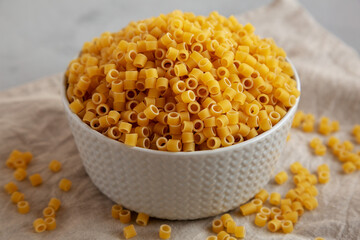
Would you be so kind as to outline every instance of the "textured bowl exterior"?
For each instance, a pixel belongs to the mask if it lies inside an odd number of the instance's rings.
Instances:
[[[273,169],[284,147],[299,100],[297,99],[296,105],[291,108],[283,119],[270,130],[254,138],[239,144],[215,150],[209,150],[205,151],[172,153],[127,146],[119,142],[112,140],[93,130],[69,109],[64,86],[62,90],[65,110],[74,138],[86,171],[95,185],[106,195],[114,201],[133,211],[146,213],[153,217],[174,220],[197,219],[216,215],[237,207],[251,198],[269,181],[273,173]],[[295,77],[300,88],[299,78],[295,70]]]

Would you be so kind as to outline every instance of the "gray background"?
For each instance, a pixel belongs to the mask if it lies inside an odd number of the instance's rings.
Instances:
[[[271,0],[200,0],[178,0],[174,1],[154,0],[108,0],[104,1],[88,0],[63,0],[59,1],[43,0],[0,0],[0,90],[2,90],[25,83],[50,74],[64,71],[68,63],[79,51],[83,42],[87,41],[105,31],[117,31],[126,25],[129,21],[146,18],[179,9],[185,11],[191,11],[197,14],[206,15],[211,11],[216,10],[221,14],[227,16],[241,13],[271,2]],[[299,0],[315,18],[321,24],[359,52],[360,48],[360,0]]]

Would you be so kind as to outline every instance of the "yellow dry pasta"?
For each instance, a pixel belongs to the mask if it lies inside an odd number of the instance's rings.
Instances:
[[[55,229],[56,227],[56,219],[53,217],[46,217],[44,220],[44,222],[46,226],[46,230],[50,231]]]
[[[36,219],[35,219],[33,223],[33,225],[35,232],[40,233],[45,231],[47,226],[46,227],[46,222],[45,224],[44,219],[40,218]]]
[[[31,181],[32,186],[38,186],[42,184],[42,178],[40,174],[36,173],[37,174],[34,174],[30,176],[29,177],[30,183]]]
[[[318,202],[316,198],[314,197],[310,197],[306,198],[303,202],[303,205],[306,209],[310,211],[314,209],[318,206]]]
[[[26,170],[22,168],[18,168],[14,171],[13,175],[15,179],[19,181],[23,181],[26,178],[27,174]]]
[[[315,146],[315,155],[322,156],[326,154],[326,146],[322,144]]]
[[[150,216],[144,213],[138,213],[138,215],[136,219],[136,223],[141,226],[146,226],[148,223],[149,217]]]
[[[12,163],[15,169],[19,169],[20,168],[25,169],[27,168],[27,164],[25,160],[21,158],[17,158],[19,159],[14,160]]]
[[[318,146],[323,144],[322,143],[322,142],[320,138],[316,137],[314,137],[310,142],[310,147],[314,149]]]
[[[227,240],[230,236],[226,231],[222,231],[217,234],[217,239],[220,240]]]
[[[160,239],[169,239],[171,236],[171,227],[169,225],[165,224],[164,224],[160,226],[159,235]]]
[[[269,194],[265,189],[261,189],[255,196],[256,199],[260,199],[263,203],[265,203],[269,196]]]
[[[314,130],[315,121],[311,119],[307,118],[305,118],[305,120],[303,124],[302,123],[302,128],[304,132],[313,132]]]
[[[302,216],[304,212],[304,209],[302,203],[298,201],[294,201],[292,204],[292,210],[297,212],[298,214],[298,216]]]
[[[234,237],[241,238],[245,238],[246,234],[246,230],[244,226],[236,226],[234,235],[236,236]]]
[[[55,173],[60,171],[61,169],[61,162],[60,162],[57,160],[52,160],[49,164],[49,168],[52,172],[56,172]]]
[[[268,218],[267,216],[262,213],[257,213],[255,217],[255,218],[254,222],[256,226],[262,227],[266,225]]]
[[[322,164],[318,166],[317,171],[318,173],[322,171],[329,172],[330,170],[329,166],[326,164]]]
[[[272,232],[276,232],[281,229],[281,221],[274,219],[268,222],[268,230]]]
[[[18,187],[17,186],[14,182],[10,182],[4,185],[4,190],[9,194],[11,194],[17,191],[18,191]]]
[[[13,203],[17,203],[24,200],[25,196],[23,193],[16,191],[12,193],[11,196],[11,200]]]
[[[93,129],[114,140],[133,146],[173,152],[212,149],[229,146],[248,140],[270,129],[280,121],[295,103],[300,94],[296,87],[293,70],[286,60],[286,52],[269,39],[262,39],[254,34],[254,28],[251,24],[241,25],[233,16],[226,18],[214,12],[205,17],[179,11],[168,13],[142,21],[133,22],[118,32],[112,33],[107,32],[89,42],[84,44],[78,57],[70,62],[66,73],[67,95],[71,111],[78,116]],[[295,116],[293,125],[304,123],[304,129],[310,130],[306,123],[312,128],[314,120],[299,112]],[[165,145],[153,144],[151,140],[166,136],[170,139]],[[149,127],[149,136],[142,136],[136,131],[137,127]],[[330,127],[335,130],[339,128],[334,121]],[[7,165],[14,168],[13,162],[8,160]],[[18,167],[25,165],[19,161]],[[184,121],[193,122],[193,126]]]
[[[227,233],[232,234],[235,232],[236,224],[234,221],[230,221],[227,223],[227,227],[226,229]]]
[[[58,209],[59,209],[61,205],[61,201],[59,199],[55,198],[51,198],[48,204],[49,205],[47,206],[52,208],[56,211],[58,211]]]
[[[28,202],[26,201],[19,201],[17,204],[17,208],[19,213],[24,214],[28,213],[30,210],[30,206]]]
[[[123,231],[125,239],[129,239],[135,237],[137,234],[135,228],[133,224],[130,225],[125,227],[124,226]]]
[[[346,174],[349,174],[353,172],[357,169],[355,164],[353,162],[347,161],[349,162],[344,163],[342,166],[343,169]]]
[[[259,211],[259,213],[260,213],[267,217],[267,219],[269,219],[271,214],[271,210],[267,207],[261,207]]]
[[[347,140],[342,143],[345,149],[345,150],[350,151],[352,151],[354,149],[354,145],[348,140]]]
[[[337,121],[332,121],[331,124],[332,132],[336,132],[340,130],[340,123]]]
[[[217,240],[217,236],[209,236],[205,239],[208,240]]]
[[[291,211],[293,212],[284,213],[283,215],[284,219],[292,221],[293,224],[297,223],[298,219],[298,212],[296,211]]]
[[[51,217],[55,217],[55,210],[51,207],[47,207],[43,209],[43,214],[44,218]]]
[[[280,215],[281,213],[281,209],[277,207],[272,207],[270,210],[270,218],[273,219],[275,219],[273,218],[277,215]]]
[[[114,219],[119,219],[119,215],[121,210],[123,209],[121,205],[117,204],[116,204],[114,205],[113,205],[111,210],[111,214]]]
[[[280,193],[274,192],[270,194],[269,203],[273,205],[280,205],[281,196]]]
[[[288,180],[288,176],[286,172],[284,171],[279,172],[276,176],[275,174],[275,178],[274,178],[276,183],[278,184],[282,184],[286,182]]]
[[[329,171],[319,171],[318,174],[318,180],[320,184],[324,184],[328,182],[330,179],[330,175]]]
[[[293,174],[297,174],[303,167],[300,162],[295,162],[290,165],[290,170]]]
[[[289,220],[283,220],[281,223],[281,228],[284,233],[291,233],[293,230],[293,222]]]
[[[65,178],[61,179],[59,183],[59,187],[61,190],[66,192],[70,190],[72,186],[72,182],[68,179]]]
[[[131,212],[128,210],[124,209],[120,211],[119,214],[119,219],[121,223],[129,223],[131,220]]]
[[[251,202],[244,204],[240,206],[240,210],[242,214],[242,215],[246,216],[254,213],[257,212],[258,207]]]
[[[219,219],[216,219],[212,221],[212,230],[214,233],[218,233],[222,231],[223,231],[224,227],[224,226],[223,222]]]
[[[223,224],[224,227],[227,227],[227,223],[229,222],[233,222],[234,221],[230,214],[226,213],[227,214],[224,214],[221,216],[221,220]]]
[[[124,143],[127,145],[134,147],[137,145],[138,138],[138,134],[136,133],[127,133],[129,134],[125,134],[125,139]]]
[[[293,122],[292,123],[292,127],[299,127],[301,124],[304,118],[304,113],[301,111],[297,111],[295,115],[294,116]]]
[[[262,200],[258,199],[254,198],[256,199],[251,200],[251,202],[256,208],[257,213],[261,208],[262,208],[263,204]]]

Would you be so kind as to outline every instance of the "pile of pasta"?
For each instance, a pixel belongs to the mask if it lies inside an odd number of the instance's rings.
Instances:
[[[263,132],[270,130],[286,113],[295,103],[300,94],[293,77],[294,73],[291,64],[286,61],[286,53],[269,38],[262,39],[254,33],[254,28],[251,24],[241,25],[234,16],[226,18],[213,11],[207,17],[175,11],[169,14],[131,23],[121,31],[115,33],[105,32],[90,42],[85,43],[78,58],[71,61],[66,72],[67,84],[67,97],[70,103],[70,109],[93,129],[111,138],[132,146],[175,152],[213,149],[229,146],[254,137]]]

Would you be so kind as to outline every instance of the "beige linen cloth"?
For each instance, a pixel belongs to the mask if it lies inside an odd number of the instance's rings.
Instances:
[[[44,184],[35,188],[31,186],[28,180],[17,183],[31,205],[31,211],[26,215],[17,214],[16,206],[10,202],[10,198],[4,191],[0,191],[0,239],[124,239],[122,230],[125,225],[111,218],[110,212],[113,202],[106,197],[92,184],[83,167],[66,119],[60,97],[59,88],[62,75],[58,74],[41,80],[0,93],[0,158],[3,163],[0,166],[0,186],[13,179],[11,170],[7,169],[4,164],[7,157],[13,148],[34,153],[34,158],[28,170],[28,174],[39,173],[43,176]],[[264,37],[273,37],[278,45],[284,48],[295,65],[301,77],[302,89],[300,109],[314,114],[318,117],[323,115],[341,121],[341,131],[334,134],[343,140],[352,139],[350,131],[353,125],[360,122],[360,60],[358,54],[324,29],[294,0],[278,0],[269,5],[238,17],[241,23],[251,22],[256,28],[256,33]],[[277,170],[288,169],[292,162],[299,161],[313,172],[320,163],[329,163],[331,170],[331,180],[327,185],[319,185],[319,207],[314,211],[304,213],[292,234],[271,233],[265,228],[258,228],[253,224],[254,216],[242,217],[237,209],[230,212],[238,225],[245,225],[247,233],[246,239],[312,239],[318,236],[328,239],[360,239],[360,171],[349,175],[343,175],[340,164],[329,152],[323,157],[314,156],[308,146],[310,139],[318,134],[306,134],[297,129],[291,129],[291,138],[277,166]],[[202,240],[212,234],[210,228],[213,218],[191,221],[168,221],[151,219],[147,227],[137,226],[134,222],[135,213],[133,219],[138,236],[134,239],[158,239],[158,229],[161,224],[166,223],[172,226],[172,239],[191,239]],[[47,204],[51,196],[61,198],[62,206],[57,215],[57,230],[37,234],[33,232],[32,223],[35,218],[41,217],[41,211]],[[64,177],[71,179],[73,183],[72,191],[65,193],[60,191],[56,184]],[[293,186],[292,181],[279,187],[271,181],[265,188],[269,191],[278,191],[283,194]],[[57,159],[63,163],[63,170],[55,174],[48,171],[48,163],[53,159]]]

